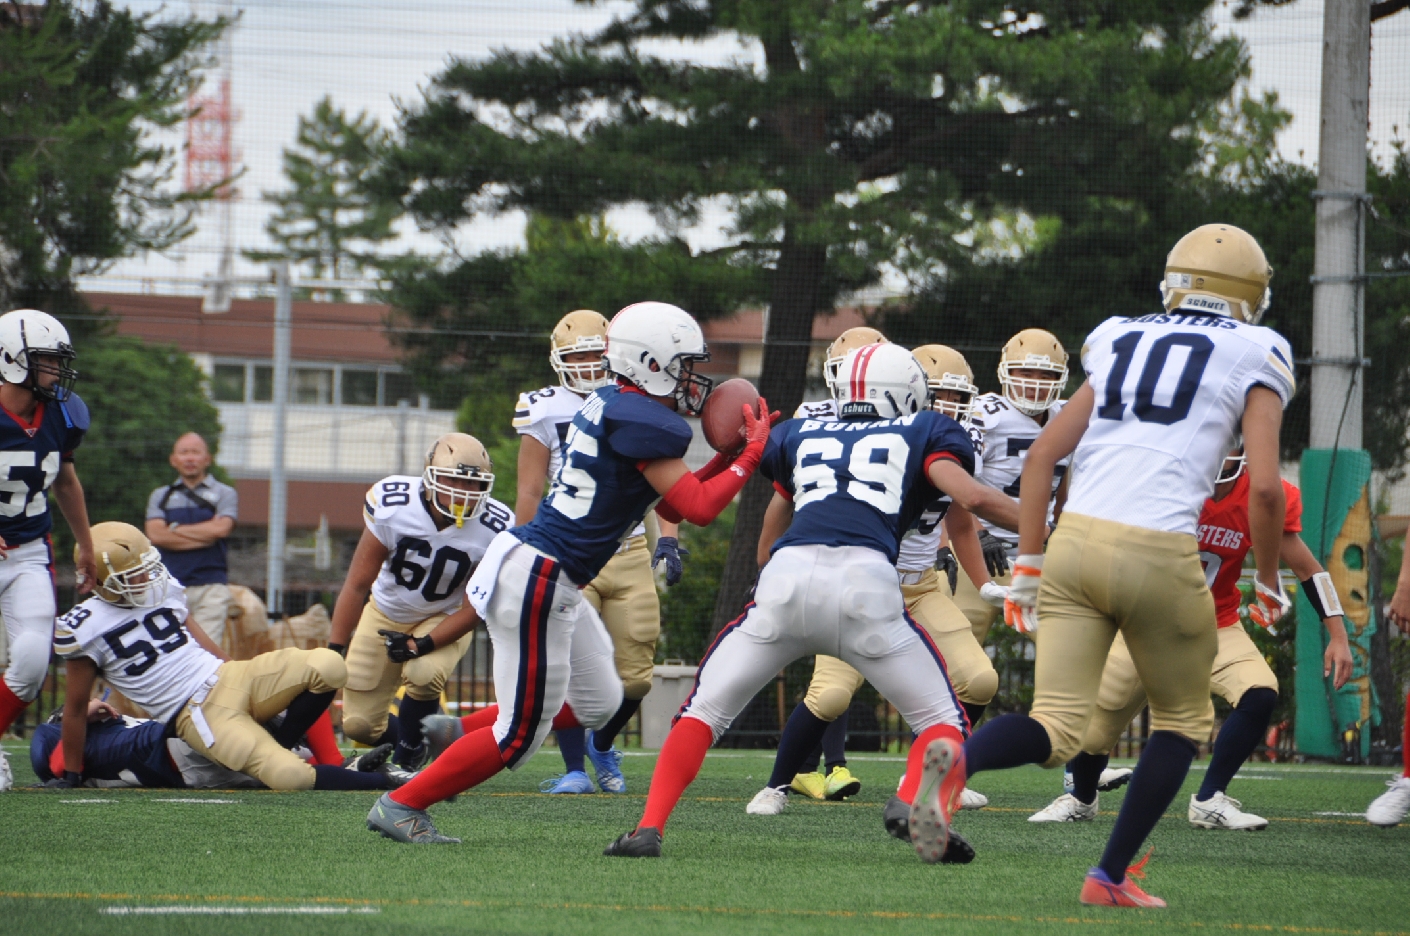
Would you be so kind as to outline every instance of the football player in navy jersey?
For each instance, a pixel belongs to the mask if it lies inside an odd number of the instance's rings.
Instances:
[[[761,398],[757,414],[744,406],[746,445],[737,456],[720,455],[695,474],[682,461],[693,434],[679,412],[698,415],[712,386],[710,380],[693,372],[695,363],[710,359],[701,329],[689,313],[666,303],[644,302],[623,308],[609,324],[604,362],[615,383],[593,392],[573,419],[565,441],[563,465],[532,521],[498,535],[467,585],[470,612],[451,615],[430,636],[438,647],[482,617],[495,647],[494,677],[500,713],[494,725],[463,734],[409,785],[377,801],[367,819],[369,828],[397,841],[420,844],[459,841],[439,834],[424,809],[509,768],[518,768],[538,749],[568,694],[570,650],[583,587],[593,580],[653,505],[663,519],[706,525],[732,500],[759,464],[769,432],[768,409]],[[611,679],[621,686],[616,673],[603,670],[595,678]]]
[[[708,750],[755,694],[789,662],[815,653],[838,657],[856,669],[896,706],[917,735],[899,795],[909,806],[909,834],[923,860],[962,862],[972,859],[973,851],[948,825],[964,788],[963,742],[968,726],[934,642],[906,611],[895,568],[901,535],[940,492],[965,509],[988,513],[986,490],[973,479],[975,452],[967,430],[954,420],[931,409],[927,373],[908,350],[891,344],[872,344],[847,353],[834,389],[841,419],[792,418],[772,430],[760,469],[777,490],[766,513],[765,527],[787,525],[760,574],[753,599],[742,616],[724,629],[701,663],[693,692],[682,708],[660,754],[643,815],[636,828],[609,845],[606,855],[658,858],[665,824],[686,787],[694,780]]]
[[[53,551],[49,535],[52,525],[47,496],[50,487],[75,536],[78,591],[90,591],[96,575],[84,494],[72,458],[90,423],[87,408],[71,390],[78,373],[70,367],[76,355],[64,326],[45,312],[23,309],[0,315],[0,443],[0,585],[0,614],[5,622],[10,661],[0,682],[0,736],[39,692],[49,665],[56,612]],[[0,791],[12,786],[12,775],[5,755],[0,751]]]

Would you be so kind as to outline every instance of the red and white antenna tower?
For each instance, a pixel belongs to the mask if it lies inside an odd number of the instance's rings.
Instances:
[[[238,170],[238,154],[234,145],[234,125],[238,117],[231,96],[232,70],[230,33],[234,26],[232,0],[222,0],[215,4],[216,12],[230,23],[220,40],[217,53],[220,65],[219,76],[214,93],[194,92],[188,99],[187,105],[184,189],[188,193],[204,191],[216,186],[215,199],[220,235],[218,272],[207,288],[202,311],[215,313],[229,311],[233,286],[233,202],[240,195],[233,182]],[[202,3],[192,2],[193,15],[200,15]]]

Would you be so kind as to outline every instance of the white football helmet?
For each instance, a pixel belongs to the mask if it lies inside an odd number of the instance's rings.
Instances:
[[[842,418],[892,419],[913,414],[930,406],[930,394],[926,371],[909,350],[890,343],[869,345],[849,351],[843,360],[834,385],[834,397]]]
[[[1050,409],[1059,399],[1068,378],[1068,355],[1056,336],[1044,329],[1030,328],[1015,334],[1003,347],[998,368],[998,378],[1005,397],[1017,410],[1035,418]],[[1017,377],[1013,372],[1021,369],[1051,372],[1051,378]]]
[[[0,378],[6,382],[25,386],[41,398],[63,400],[71,392],[78,373],[69,366],[76,356],[66,329],[57,319],[41,311],[29,309],[18,309],[0,316]],[[55,374],[60,378],[52,387],[45,388],[37,379],[40,372]],[[35,359],[42,356],[52,360],[43,362]]]
[[[427,452],[422,479],[428,502],[439,512],[455,521],[456,527],[461,527],[466,520],[473,519],[482,511],[485,498],[489,496],[494,480],[491,460],[484,446],[474,437],[465,433],[454,432],[441,435]],[[484,487],[479,491],[444,483],[444,479],[484,482]],[[446,504],[441,504],[440,495],[449,498]]]
[[[171,580],[158,551],[141,531],[126,523],[109,521],[93,525],[91,531],[98,577],[95,591],[101,599],[117,606],[139,608],[156,607],[166,598]],[[75,546],[75,559],[78,552]]]
[[[605,371],[599,357],[583,362],[568,362],[563,359],[564,355],[582,352],[596,352],[600,355],[606,349],[607,319],[593,310],[580,309],[567,314],[556,325],[551,336],[550,362],[564,388],[577,393],[587,394],[611,383],[612,379]]]
[[[823,367],[824,382],[830,393],[835,393],[835,386],[842,363],[848,352],[854,349],[877,343],[887,343],[888,339],[879,330],[866,326],[856,326],[843,331],[828,347]]]
[[[713,386],[712,379],[692,372],[695,363],[710,360],[710,355],[700,327],[693,317],[678,307],[667,303],[648,301],[627,306],[617,313],[608,325],[605,361],[610,372],[650,395],[675,398],[684,414],[698,417]]]
[[[1241,443],[1226,456],[1221,465],[1220,470],[1216,478],[1216,483],[1223,483],[1235,481],[1243,474],[1246,466],[1246,456],[1244,448]]]

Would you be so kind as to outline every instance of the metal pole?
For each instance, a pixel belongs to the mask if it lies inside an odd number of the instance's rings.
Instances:
[[[407,425],[409,421],[410,409],[407,399],[397,401],[397,408],[395,432],[396,444],[395,473],[402,476],[407,474],[406,442],[407,438]]]
[[[267,574],[267,602],[269,615],[274,618],[282,617],[286,542],[287,490],[285,471],[285,451],[290,362],[290,343],[292,294],[288,262],[281,262],[275,266],[276,296],[274,319],[273,384],[274,425],[270,478]]]
[[[1313,366],[1311,390],[1311,447],[1315,449],[1362,449],[1364,243],[1364,223],[1370,70],[1370,4],[1364,0],[1326,0],[1324,10],[1318,188],[1316,198],[1315,254],[1313,284]]]

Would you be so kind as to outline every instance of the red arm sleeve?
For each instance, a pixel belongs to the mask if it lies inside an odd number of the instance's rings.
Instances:
[[[686,473],[666,494],[657,508],[658,515],[672,522],[678,522],[682,519],[698,526],[704,526],[711,522],[737,495],[759,464],[764,450],[764,442],[749,444],[740,455],[730,463],[728,472],[717,468],[718,475],[704,479],[700,477],[722,459],[718,456],[698,474]]]
[[[1301,520],[1302,506],[1300,491],[1297,487],[1283,480],[1286,505],[1286,509],[1284,525],[1284,533],[1294,533],[1301,532],[1302,528]]]

